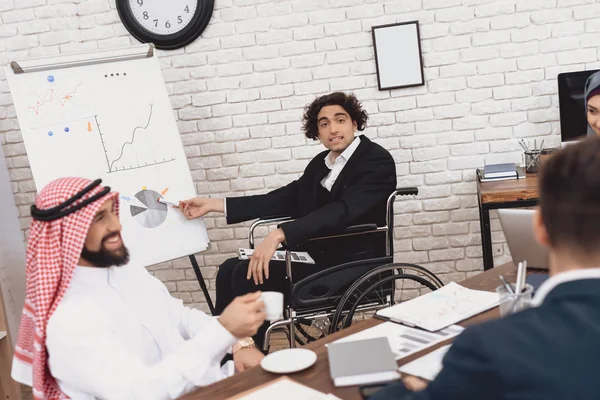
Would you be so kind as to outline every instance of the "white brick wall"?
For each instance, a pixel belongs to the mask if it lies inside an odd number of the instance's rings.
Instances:
[[[396,204],[396,260],[422,263],[448,280],[464,278],[482,268],[474,169],[485,162],[522,161],[517,139],[545,139],[548,145],[559,144],[559,121],[556,77],[559,72],[599,68],[600,3],[592,0],[217,0],[215,13],[203,36],[183,50],[159,52],[167,85],[199,194],[219,196],[262,192],[295,179],[312,156],[321,150],[321,146],[305,139],[299,130],[302,107],[316,96],[335,90],[354,90],[372,116],[366,134],[388,148],[396,159],[399,185],[419,185],[421,193],[417,200],[403,199]],[[0,63],[24,57],[121,46],[135,43],[120,22],[112,0],[0,0]],[[371,35],[371,26],[410,20],[420,20],[426,86],[382,92],[377,90]],[[28,207],[34,199],[33,182],[5,78],[0,75],[0,138],[5,152],[15,201],[20,211],[20,224],[25,233],[30,221]],[[213,248],[197,257],[213,291],[217,264],[233,254],[233,250],[246,239],[245,226],[226,227],[223,218],[207,218]],[[186,258],[150,267],[173,293],[189,303],[202,307],[203,299]],[[493,223],[496,262],[508,259],[499,226]]]

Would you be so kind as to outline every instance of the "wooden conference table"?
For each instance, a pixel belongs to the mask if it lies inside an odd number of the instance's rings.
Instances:
[[[304,347],[317,352],[317,362],[307,370],[287,375],[292,379],[300,383],[318,390],[324,393],[332,393],[343,400],[362,400],[357,386],[338,388],[334,387],[330,377],[328,359],[325,344],[384,322],[377,319],[370,319],[357,322],[348,328],[309,344]],[[199,389],[181,398],[181,400],[224,399],[264,384],[276,379],[282,376],[267,372],[258,366],[211,385]],[[510,282],[515,282],[517,268],[511,263],[507,263],[460,282],[460,284],[472,289],[494,291],[501,283],[499,277],[500,273]],[[463,321],[458,325],[465,326],[499,317],[499,309],[498,307]],[[450,342],[446,341],[398,361],[399,366],[422,356]]]

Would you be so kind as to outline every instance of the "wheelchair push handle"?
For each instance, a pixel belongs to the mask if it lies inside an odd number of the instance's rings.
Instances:
[[[395,192],[396,196],[402,196],[413,195],[417,195],[418,193],[418,188],[416,187],[409,187],[405,188],[397,188]]]

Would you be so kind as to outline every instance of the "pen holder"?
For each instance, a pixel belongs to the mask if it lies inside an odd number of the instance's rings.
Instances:
[[[525,173],[537,173],[540,168],[540,157],[541,153],[538,149],[524,152],[525,164]]]
[[[510,293],[504,285],[497,286],[496,291],[500,296],[499,303],[500,313],[502,317],[510,315],[518,312],[530,307],[533,296],[533,287],[527,283],[524,289],[520,294]],[[515,285],[511,283],[511,287],[514,293]]]
[[[553,154],[559,149],[555,148],[545,148],[540,151],[540,166],[543,166],[551,156]]]

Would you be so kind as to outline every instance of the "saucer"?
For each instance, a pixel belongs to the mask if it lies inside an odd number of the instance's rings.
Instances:
[[[311,366],[316,362],[317,356],[313,351],[306,349],[296,348],[277,351],[268,355],[261,360],[261,367],[266,371],[278,374],[284,374],[296,372],[303,370]]]

